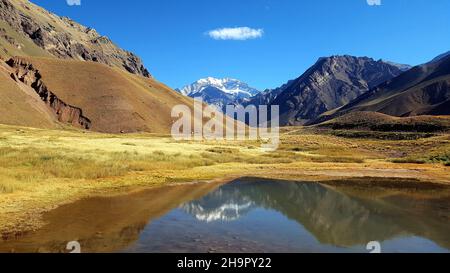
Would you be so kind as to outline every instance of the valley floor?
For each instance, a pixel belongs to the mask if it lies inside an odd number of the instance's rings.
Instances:
[[[44,130],[0,125],[0,232],[5,238],[38,228],[42,226],[42,214],[61,205],[87,197],[99,195],[114,195],[170,183],[230,180],[234,178],[246,176],[320,182],[328,184],[352,184],[364,187],[386,187],[416,190],[449,191],[450,184],[450,135],[442,134],[411,140],[380,140],[366,135],[362,138],[337,137],[327,132],[319,132],[303,128],[282,129],[281,146],[277,152],[269,153],[261,151],[259,142],[176,142],[168,136],[145,134],[111,135],[73,130]]]

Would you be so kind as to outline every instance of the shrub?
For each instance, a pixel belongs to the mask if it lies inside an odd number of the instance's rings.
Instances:
[[[401,159],[396,159],[392,160],[393,163],[404,164],[425,164],[426,162],[425,160],[421,159],[404,158],[399,158]]]

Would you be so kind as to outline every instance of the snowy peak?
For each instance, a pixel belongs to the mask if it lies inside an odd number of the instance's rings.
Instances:
[[[195,82],[190,85],[186,86],[179,90],[181,94],[192,97],[198,96],[202,96],[202,92],[209,89],[213,88],[224,93],[224,94],[229,95],[234,99],[247,98],[252,97],[260,92],[256,89],[251,87],[247,84],[243,82],[236,79],[229,78],[225,78],[221,79],[210,77],[206,77],[208,78],[201,79]]]
[[[211,77],[206,77],[208,78],[201,79],[181,89],[177,89],[177,91],[186,96],[194,98],[202,97],[203,101],[224,111],[227,105],[234,105],[242,100],[248,99],[260,93],[260,91],[239,80],[230,78],[224,78],[220,79]]]

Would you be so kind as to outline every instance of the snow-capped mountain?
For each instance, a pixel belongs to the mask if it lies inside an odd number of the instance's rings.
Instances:
[[[230,78],[217,79],[212,77],[201,79],[189,85],[177,90],[177,91],[186,96],[194,98],[200,97],[208,104],[217,106],[220,109],[224,109],[226,105],[233,104],[240,100],[252,97],[261,92],[260,91],[239,80]]]

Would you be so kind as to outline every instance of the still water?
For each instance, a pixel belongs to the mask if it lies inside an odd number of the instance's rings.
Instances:
[[[115,197],[86,199],[57,209],[45,215],[47,225],[37,232],[12,240],[0,242],[0,252],[64,252],[67,241],[80,241],[82,251],[87,252],[266,252],[366,252],[367,242],[379,241],[383,252],[450,252],[450,201],[448,196],[434,197],[384,190],[373,192],[348,188],[332,188],[321,184],[254,179],[248,178],[225,184],[197,184],[163,187],[139,193]]]

